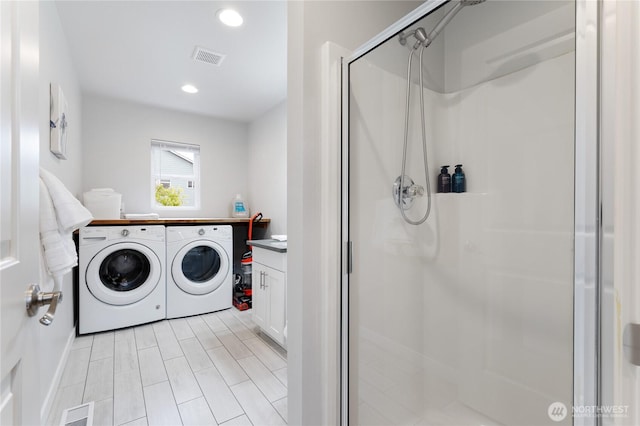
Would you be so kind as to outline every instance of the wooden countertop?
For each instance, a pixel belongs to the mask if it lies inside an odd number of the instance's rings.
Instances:
[[[232,225],[237,224],[248,224],[250,220],[249,218],[160,218],[162,219],[143,220],[121,219],[105,219],[93,220],[88,226],[96,226],[100,225],[104,226],[115,225],[173,225],[206,224],[228,224]],[[265,227],[270,223],[270,219],[266,218],[262,218],[259,222],[254,222],[253,226]]]

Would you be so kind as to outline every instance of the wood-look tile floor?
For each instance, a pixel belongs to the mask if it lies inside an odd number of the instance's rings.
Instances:
[[[287,369],[286,352],[257,331],[251,320],[251,311],[240,312],[232,308],[224,311],[186,318],[167,320],[124,329],[77,337],[70,352],[51,411],[47,425],[58,425],[64,409],[94,400],[94,425],[172,425],[285,425],[287,417]]]

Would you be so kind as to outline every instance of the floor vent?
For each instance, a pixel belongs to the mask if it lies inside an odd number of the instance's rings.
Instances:
[[[91,402],[67,409],[63,411],[60,426],[93,426],[94,402]]]
[[[222,54],[196,46],[194,51],[192,57],[195,61],[220,66],[226,55]]]

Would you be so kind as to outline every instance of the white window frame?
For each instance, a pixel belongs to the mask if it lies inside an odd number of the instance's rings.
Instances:
[[[172,211],[181,210],[199,210],[201,205],[200,200],[201,196],[200,187],[200,147],[199,145],[168,141],[157,139],[151,139],[150,150],[150,205],[153,210],[168,210]],[[157,203],[155,197],[156,180],[172,180],[175,178],[186,179],[193,182],[194,198],[194,205],[190,206],[164,206]],[[188,151],[194,153],[194,171],[193,175],[159,175],[155,169],[154,159],[160,151],[173,151],[171,150]]]

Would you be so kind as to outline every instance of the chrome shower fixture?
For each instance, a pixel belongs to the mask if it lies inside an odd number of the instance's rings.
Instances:
[[[403,146],[402,163],[400,176],[394,182],[392,192],[393,198],[404,220],[411,225],[420,225],[427,220],[431,212],[432,202],[428,163],[427,142],[424,105],[423,74],[423,54],[425,50],[460,10],[466,6],[476,5],[486,0],[459,0],[434,27],[431,32],[427,34],[423,27],[419,27],[407,33],[401,32],[398,37],[401,45],[406,45],[409,37],[413,36],[416,40],[409,54],[407,68],[407,79]],[[412,61],[414,54],[419,48],[419,78],[420,114],[423,169],[425,176],[425,187],[418,185],[406,174],[409,126],[411,86],[411,77]],[[425,194],[426,186],[427,203],[426,210],[423,216],[417,220],[410,219],[404,212],[413,206],[415,199]]]
[[[462,8],[479,4],[484,2],[487,0],[461,0],[456,3],[434,27],[427,35],[425,29],[421,27],[407,33],[401,32],[399,35],[399,41],[401,45],[406,45],[408,37],[414,36],[417,40],[412,49],[416,49],[421,46],[425,48],[429,46],[446,26]]]
[[[395,181],[393,187],[393,197],[397,207],[406,210],[412,207],[414,202],[417,197],[422,197],[425,193],[425,189],[422,185],[417,185],[410,177],[405,175],[404,177],[398,176]]]
[[[399,35],[399,41],[401,45],[406,45],[408,38],[413,36],[416,40],[415,45],[414,43],[413,49],[416,49],[423,45],[427,40],[427,35],[425,29],[421,27],[407,33],[401,32]]]

